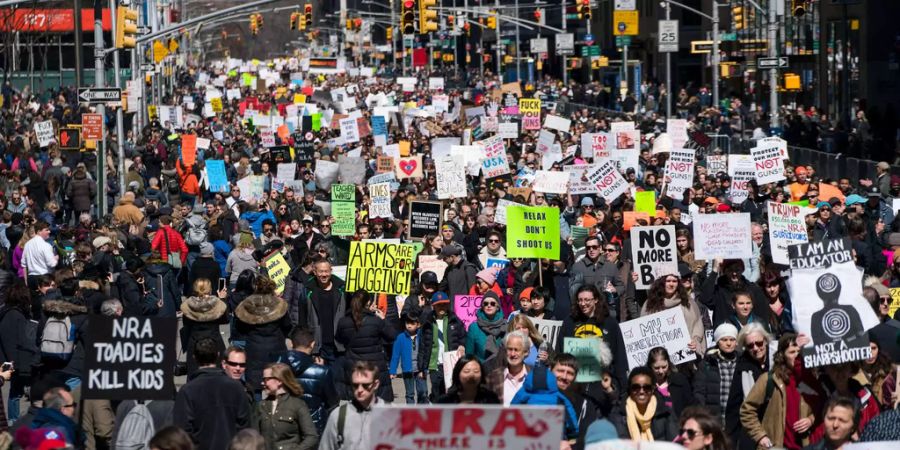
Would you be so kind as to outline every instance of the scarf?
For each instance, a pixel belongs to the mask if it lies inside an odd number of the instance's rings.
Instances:
[[[654,441],[651,426],[657,405],[656,397],[652,396],[644,414],[640,413],[636,403],[630,397],[626,401],[626,422],[630,437],[635,441]]]
[[[496,355],[499,349],[498,342],[505,330],[506,326],[505,321],[497,319],[495,314],[495,320],[492,321],[486,318],[483,314],[479,314],[477,318],[477,323],[480,329],[487,336],[485,344],[485,359],[492,355]]]

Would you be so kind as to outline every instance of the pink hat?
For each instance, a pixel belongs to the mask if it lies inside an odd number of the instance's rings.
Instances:
[[[486,282],[490,285],[494,284],[496,280],[497,270],[496,268],[489,268],[481,271],[476,274],[476,277]]]

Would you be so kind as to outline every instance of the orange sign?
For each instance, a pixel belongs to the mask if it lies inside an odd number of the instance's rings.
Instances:
[[[103,140],[103,118],[101,114],[82,114],[82,128],[83,138],[87,140]]]

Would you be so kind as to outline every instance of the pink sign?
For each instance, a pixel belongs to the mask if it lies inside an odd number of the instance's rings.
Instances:
[[[479,295],[456,295],[454,299],[454,312],[457,316],[464,324],[468,331],[470,324],[476,322],[476,313],[480,308],[483,296]]]

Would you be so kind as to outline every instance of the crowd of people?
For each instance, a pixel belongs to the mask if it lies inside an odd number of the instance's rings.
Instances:
[[[891,289],[900,288],[900,220],[894,221],[900,182],[886,162],[866,179],[822,179],[813,167],[787,163],[784,182],[748,185],[746,199],[736,202],[730,175],[707,170],[707,156],[716,149],[698,147],[693,186],[682,194],[665,191],[665,154],[651,151],[665,123],[580,108],[570,115],[570,132],[553,132],[561,148],[576,147],[568,158],[545,165],[537,145],[537,129],[505,141],[511,175],[492,179],[469,174],[466,197],[439,200],[431,138],[466,136],[466,122],[453,116],[469,106],[481,106],[496,116],[501,82],[488,75],[448,89],[451,111],[434,113],[427,73],[410,92],[392,76],[309,75],[294,81],[289,60],[254,64],[280,76],[264,88],[244,85],[235,65],[218,64],[179,72],[175,89],[156,107],[182,105],[185,119],[151,117],[143,128],[129,130],[124,143],[110,133],[107,161],[98,161],[94,152],[62,151],[56,143],[41,147],[34,125],[50,119],[56,128],[78,123],[89,109],[68,89],[45,95],[5,88],[0,135],[0,374],[5,399],[0,404],[0,449],[104,448],[195,449],[369,449],[373,407],[387,404],[562,405],[565,419],[559,448],[584,448],[607,439],[676,442],[692,450],[841,449],[847,442],[900,440],[898,377],[900,323]],[[811,208],[805,220],[809,242],[847,238],[866,281],[858,288],[882,323],[868,331],[872,356],[866,360],[808,368],[797,355],[810,338],[797,330],[787,285],[790,268],[773,262],[766,202],[801,201]],[[410,141],[410,154],[423,156],[423,177],[400,179],[391,190],[391,219],[367,215],[372,200],[367,183],[356,184],[354,235],[334,235],[330,185],[315,171],[316,161],[338,162],[349,153],[366,160],[365,180],[375,176],[381,149],[371,131],[354,144],[335,143],[342,127],[298,120],[288,134],[275,134],[275,147],[263,146],[263,128],[247,118],[247,110],[283,116],[300,91],[317,112],[345,107],[327,94],[339,88],[351,95],[363,121],[370,124],[375,109],[366,99],[382,93],[401,108],[391,115],[384,144]],[[171,399],[114,401],[81,397],[92,317],[166,317],[178,321],[178,362],[169,374],[180,385]],[[581,134],[604,131],[621,121],[634,121],[641,132],[639,167],[624,174],[631,188],[612,202],[596,194],[553,194],[521,189],[520,176],[538,168],[554,171],[594,156],[581,147]],[[353,240],[409,241],[411,200],[441,201],[441,231],[419,239],[409,296],[347,290],[343,276]],[[674,225],[677,239],[678,272],[658,276],[648,289],[639,289],[624,214],[634,209],[638,191],[656,191],[657,213],[648,225]],[[506,227],[498,218],[499,200],[559,209],[559,259],[512,258],[500,269],[487,260],[507,259]],[[646,364],[630,369],[619,324],[673,308],[683,311],[695,360],[676,365],[665,347],[650,349]],[[691,217],[738,212],[751,215],[752,259],[697,259]],[[564,351],[564,338],[602,338],[600,381],[578,382],[579,358]],[[544,116],[552,111],[566,87],[548,78],[518,95],[543,99]],[[474,320],[467,326],[455,312],[457,295],[482,296]],[[239,181],[251,175],[264,177],[263,197],[250,199]],[[278,252],[291,269],[280,283],[263,262]],[[186,163],[182,147],[187,134],[210,141]],[[563,321],[554,342],[537,331],[534,319]],[[240,90],[211,115],[207,91]],[[691,132],[714,132],[720,124],[690,115]],[[224,161],[226,186],[217,186],[207,167],[215,160]],[[276,179],[277,163],[298,162],[294,180]],[[424,255],[446,264],[442,274],[419,267]],[[124,186],[118,182],[116,154],[125,155]],[[445,368],[443,355],[455,352],[459,361]],[[97,196],[109,198],[110,210],[99,210]],[[298,150],[312,140],[312,159]],[[103,186],[96,183],[98,166],[107,175]],[[587,228],[587,236],[575,236],[574,227]]]

